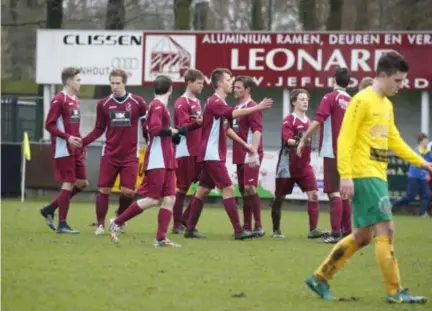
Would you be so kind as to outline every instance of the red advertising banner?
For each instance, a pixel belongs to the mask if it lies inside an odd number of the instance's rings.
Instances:
[[[177,83],[183,82],[183,76],[188,68],[197,68],[205,74],[208,84],[211,71],[216,67],[227,67],[236,75],[245,75],[252,76],[260,87],[303,88],[326,88],[332,86],[332,71],[335,66],[347,67],[352,73],[354,78],[351,87],[356,87],[362,78],[368,76],[373,77],[375,73],[375,66],[381,54],[394,49],[404,55],[410,65],[410,71],[405,84],[406,88],[419,90],[432,89],[432,32],[384,33],[316,33],[309,32],[301,33],[258,33],[254,32],[240,33],[216,32],[174,32],[170,33],[160,32],[146,32],[143,36],[143,85],[149,85],[156,75],[167,74]]]

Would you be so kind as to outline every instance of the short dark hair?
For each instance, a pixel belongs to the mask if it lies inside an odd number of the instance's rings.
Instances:
[[[383,54],[379,59],[377,65],[376,74],[378,77],[380,73],[384,73],[388,76],[391,76],[395,74],[399,71],[400,72],[407,73],[409,70],[409,64],[401,54],[395,51],[391,51]]]
[[[351,79],[351,75],[347,68],[343,67],[339,67],[335,69],[334,73],[334,77],[337,85],[343,88],[346,88],[349,84]]]
[[[127,83],[128,75],[126,71],[122,69],[115,69],[111,71],[109,75],[109,80],[111,80],[111,77],[120,77],[122,78],[122,82],[125,84]]]
[[[294,106],[294,102],[297,100],[299,95],[302,94],[306,94],[308,97],[309,99],[309,94],[307,90],[305,89],[299,88],[291,91],[290,98],[291,106]]]
[[[234,81],[234,83],[238,82],[242,82],[244,87],[247,88],[249,88],[251,91],[255,86],[256,88],[256,84],[253,79],[249,76],[237,76]]]
[[[67,67],[63,69],[61,73],[61,78],[63,85],[65,85],[68,79],[74,78],[76,75],[81,73],[81,69],[77,67]]]
[[[163,95],[167,93],[170,89],[172,85],[172,81],[170,77],[163,75],[158,75],[153,82],[153,84],[154,90],[156,95]]]
[[[211,74],[211,82],[213,87],[216,88],[217,88],[217,83],[220,81],[224,74],[228,74],[228,75],[232,76],[232,74],[230,70],[226,68],[217,68],[213,70]]]
[[[190,68],[190,70],[189,68],[185,74],[184,79],[186,83],[190,81],[190,82],[194,82],[197,80],[204,80],[204,74],[199,70]]]
[[[358,89],[361,90],[362,90],[372,85],[374,81],[374,79],[370,77],[364,77],[359,84]]]
[[[424,133],[419,133],[417,136],[417,140],[419,144],[422,140],[429,138],[428,137],[428,135]]]

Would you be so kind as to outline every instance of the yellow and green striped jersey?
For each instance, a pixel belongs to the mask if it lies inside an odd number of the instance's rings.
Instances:
[[[382,97],[370,87],[368,87],[357,94],[352,98],[346,111],[338,139],[338,154],[337,158],[338,168],[341,178],[347,179],[357,178],[377,177],[387,181],[388,150],[390,149],[403,159],[416,166],[419,166],[426,161],[411,149],[400,136],[399,132],[394,123],[393,105],[387,97]]]

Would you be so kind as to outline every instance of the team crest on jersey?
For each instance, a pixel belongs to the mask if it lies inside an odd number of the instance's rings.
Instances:
[[[131,111],[131,103],[127,102],[125,108],[126,111]]]
[[[343,99],[339,99],[338,102],[339,106],[343,109],[346,110],[348,105],[348,102]]]
[[[70,123],[79,123],[80,121],[80,110],[75,108],[72,108],[70,111]]]

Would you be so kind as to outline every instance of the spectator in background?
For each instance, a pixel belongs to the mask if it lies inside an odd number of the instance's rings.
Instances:
[[[427,171],[423,170],[412,165],[410,165],[408,175],[408,184],[407,191],[406,195],[393,203],[393,207],[398,207],[409,203],[414,200],[417,195],[419,195],[421,204],[420,205],[420,213],[419,213],[421,217],[428,217],[427,208],[430,200],[430,196],[431,190],[429,184],[431,176]],[[428,161],[432,161],[432,154],[428,146],[428,137],[425,133],[421,133],[417,136],[418,144],[419,144],[414,150]]]
[[[359,84],[358,90],[360,91],[372,85],[374,80],[374,79],[370,77],[366,77],[364,78],[363,78]]]

